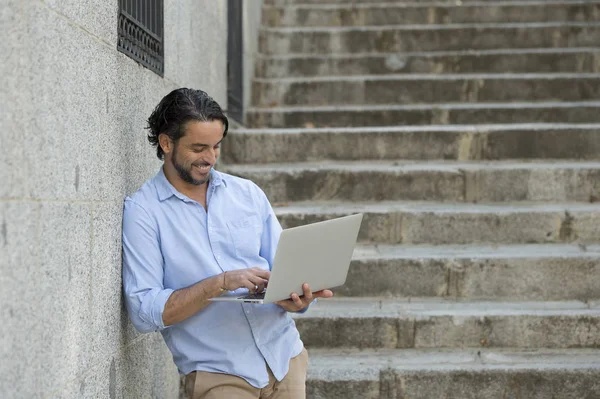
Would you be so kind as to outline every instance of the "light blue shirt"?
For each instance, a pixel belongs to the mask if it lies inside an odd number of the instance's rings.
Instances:
[[[123,281],[126,304],[133,324],[141,332],[160,331],[180,372],[186,374],[196,370],[232,374],[243,378],[258,389],[266,386],[269,380],[266,364],[270,367],[275,377],[280,380],[287,374],[290,360],[302,351],[303,346],[293,320],[283,308],[274,304],[262,305],[220,302],[211,303],[197,314],[178,324],[165,327],[162,316],[166,302],[173,292],[225,271],[254,267],[270,270],[281,231],[281,227],[263,191],[250,181],[212,170],[207,193],[207,211],[197,202],[180,193],[169,183],[161,169],[158,174],[149,180],[133,195],[125,199],[123,221]]]

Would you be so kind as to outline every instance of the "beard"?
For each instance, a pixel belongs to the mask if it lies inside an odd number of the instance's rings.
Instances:
[[[179,162],[177,158],[176,146],[173,150],[172,159],[172,163],[178,174],[181,179],[187,183],[199,186],[208,182],[210,175],[209,173],[205,178],[199,180],[194,178],[191,172],[194,165],[193,163],[186,167],[186,165]]]

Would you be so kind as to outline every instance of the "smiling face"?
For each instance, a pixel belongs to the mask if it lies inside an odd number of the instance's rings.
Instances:
[[[160,143],[165,155],[165,165],[169,164],[177,173],[178,178],[189,185],[199,186],[207,183],[209,179],[210,171],[214,166],[219,155],[221,141],[223,140],[224,126],[220,120],[216,120],[207,122],[193,121],[187,122],[185,126],[185,134],[176,142],[171,141],[169,137],[161,134]]]

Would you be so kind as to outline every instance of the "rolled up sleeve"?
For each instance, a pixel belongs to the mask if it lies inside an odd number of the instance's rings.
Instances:
[[[167,301],[172,293],[173,289],[165,289],[163,281],[164,275],[164,264],[160,246],[159,236],[153,220],[144,208],[129,198],[126,198],[124,205],[123,222],[123,285],[125,300],[131,321],[139,332],[159,331],[165,328],[162,315]]]

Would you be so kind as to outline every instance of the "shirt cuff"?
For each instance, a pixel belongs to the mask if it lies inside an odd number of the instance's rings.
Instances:
[[[163,316],[164,309],[167,302],[174,290],[170,289],[164,289],[159,292],[156,296],[153,303],[152,310],[152,315],[153,323],[158,327],[159,331],[168,327],[164,325]]]

